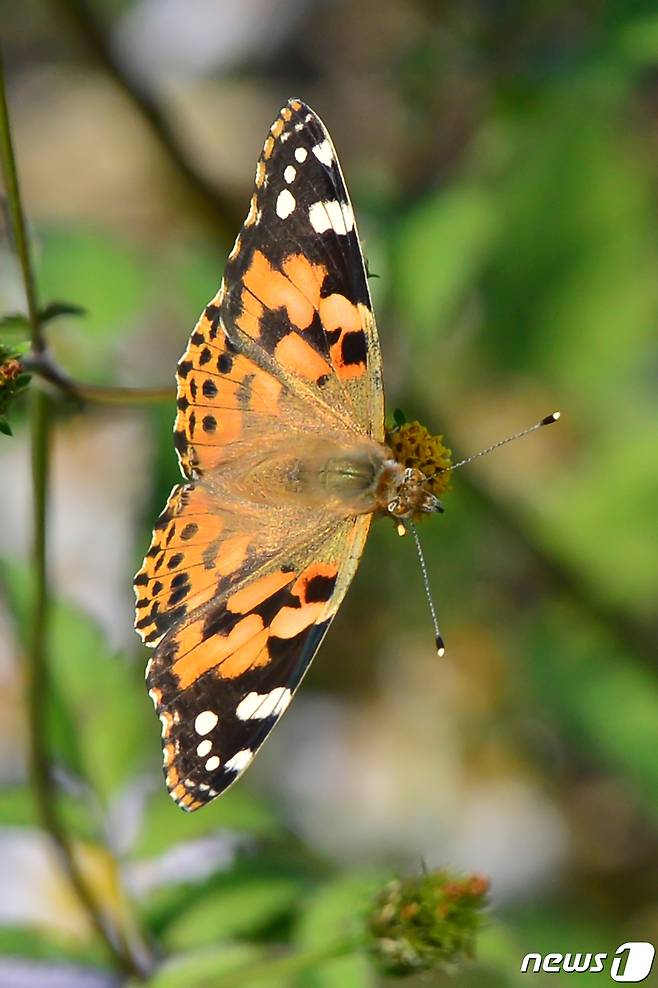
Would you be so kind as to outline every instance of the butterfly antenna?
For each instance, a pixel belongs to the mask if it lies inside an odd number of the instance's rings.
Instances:
[[[466,458],[459,461],[452,466],[438,472],[444,472],[453,471],[479,458],[484,456],[505,445],[511,442],[521,438],[545,426],[551,425],[559,420],[561,412],[557,411],[546,416],[536,423],[528,428],[499,441],[488,447]]]
[[[409,519],[405,522],[411,530],[419,559],[424,587],[434,628],[436,648],[439,656],[443,656],[445,652],[445,645],[439,629],[438,620],[435,607],[430,588],[428,573],[424,555],[419,538],[416,527],[413,521]]]

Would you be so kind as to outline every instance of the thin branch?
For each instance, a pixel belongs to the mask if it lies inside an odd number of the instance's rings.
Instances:
[[[175,395],[174,386],[147,388],[95,385],[82,382],[68,376],[58,365],[48,350],[44,349],[39,353],[26,354],[20,361],[25,372],[38,375],[44,380],[55,386],[61,393],[79,403],[89,403],[105,405],[139,405],[156,403],[173,399]]]
[[[49,692],[48,637],[49,615],[49,584],[47,560],[47,518],[52,414],[48,395],[34,388],[31,395],[30,419],[32,447],[33,525],[32,557],[34,580],[29,637],[26,659],[26,685],[30,743],[30,772],[34,798],[43,828],[52,839],[70,883],[117,967],[125,972],[141,978],[143,973],[120,932],[114,929],[101,904],[97,902],[79,866],[72,843],[57,811],[57,795],[50,764],[46,728],[48,721],[46,705]],[[0,50],[0,155],[15,243],[19,258],[27,302],[32,347],[35,354],[43,352],[45,346],[40,325],[36,288],[13,148],[4,80],[3,56]]]
[[[88,52],[103,69],[127,98],[145,123],[170,161],[195,197],[204,214],[211,214],[216,233],[228,244],[232,243],[243,217],[236,212],[231,200],[201,174],[191,161],[175,129],[152,92],[145,85],[141,78],[116,56],[108,40],[107,33],[87,0],[50,0],[51,6],[65,17]]]

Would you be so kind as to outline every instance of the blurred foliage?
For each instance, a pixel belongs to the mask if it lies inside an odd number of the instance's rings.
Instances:
[[[380,764],[403,775],[425,769],[415,808],[398,799],[399,856],[412,874],[418,851],[409,821],[430,817],[440,846],[445,834],[434,797],[446,790],[445,816],[463,793],[513,778],[532,785],[559,817],[569,848],[559,864],[499,902],[493,885],[494,916],[481,925],[482,896],[457,896],[446,914],[446,876],[389,879],[399,862],[373,840],[373,862],[327,861],[274,786],[259,795],[248,780],[192,817],[176,811],[161,787],[158,730],[142,685],[142,652],[108,642],[108,636],[63,587],[54,584],[47,727],[58,786],[58,810],[80,853],[88,855],[99,895],[113,888],[114,908],[137,945],[159,958],[153,988],[247,985],[265,988],[370,988],[427,965],[431,984],[453,984],[440,969],[471,953],[477,926],[477,957],[460,969],[459,988],[505,988],[520,984],[519,963],[529,950],[614,950],[625,939],[658,939],[657,601],[658,597],[658,348],[657,209],[658,19],[652,2],[398,2],[326,4],[309,4],[257,58],[248,47],[202,73],[161,63],[153,91],[177,94],[165,110],[198,171],[226,186],[237,210],[246,204],[261,131],[288,96],[300,92],[325,118],[341,153],[372,272],[389,399],[443,435],[457,459],[560,407],[562,424],[454,477],[444,515],[421,529],[447,644],[446,667],[415,661],[432,640],[413,547],[385,526],[374,526],[366,555],[308,687],[330,697],[355,695],[366,725],[384,722],[391,744]],[[23,10],[2,2],[18,130],[46,337],[65,372],[87,381],[141,385],[168,383],[193,320],[219,284],[223,260],[215,202],[193,217],[126,105],[106,101],[102,71],[59,13],[72,5],[31,2]],[[67,959],[83,972],[108,969],[102,945],[71,902],[51,861],[32,888],[17,884],[36,914],[0,915],[0,955],[33,961],[35,986],[50,964]],[[35,384],[21,371],[27,333],[16,272],[0,261],[0,430],[24,444],[24,392]],[[133,494],[134,566],[177,473],[171,442],[172,408],[166,404],[133,413],[148,441],[139,454],[145,485]],[[17,844],[40,862],[39,812],[19,756],[0,788],[0,850]],[[2,507],[0,593],[10,624],[7,650],[18,663],[30,632],[31,575],[15,558]],[[149,11],[139,0],[97,0],[108,44],[120,47]],[[62,402],[59,441],[72,444],[77,419]],[[459,783],[439,775],[445,748],[459,763]],[[479,830],[485,851],[503,826],[492,817]],[[377,706],[386,676],[400,710]],[[10,724],[16,705],[11,687],[1,713]],[[174,43],[163,20],[156,49]],[[541,858],[540,829],[526,843]],[[468,890],[467,880],[452,876],[448,888]],[[106,421],[88,409],[83,421]],[[553,986],[574,981],[554,973]],[[19,470],[8,457],[0,470]]]

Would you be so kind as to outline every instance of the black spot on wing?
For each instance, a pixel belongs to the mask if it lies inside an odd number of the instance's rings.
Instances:
[[[346,333],[343,337],[341,345],[341,353],[343,361],[346,365],[365,364],[367,359],[367,344],[365,334],[362,330]]]
[[[325,602],[329,600],[334,590],[337,577],[337,573],[333,576],[319,575],[314,576],[306,583],[305,590],[305,599],[307,603]]]

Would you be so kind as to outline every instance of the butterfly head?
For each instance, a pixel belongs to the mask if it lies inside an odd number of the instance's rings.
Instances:
[[[450,452],[444,445],[442,436],[432,436],[427,429],[418,422],[402,423],[388,433],[387,441],[393,455],[393,460],[382,479],[384,483],[382,493],[385,499],[385,511],[396,518],[417,518],[427,514],[443,511],[439,495],[448,490],[451,465]]]

